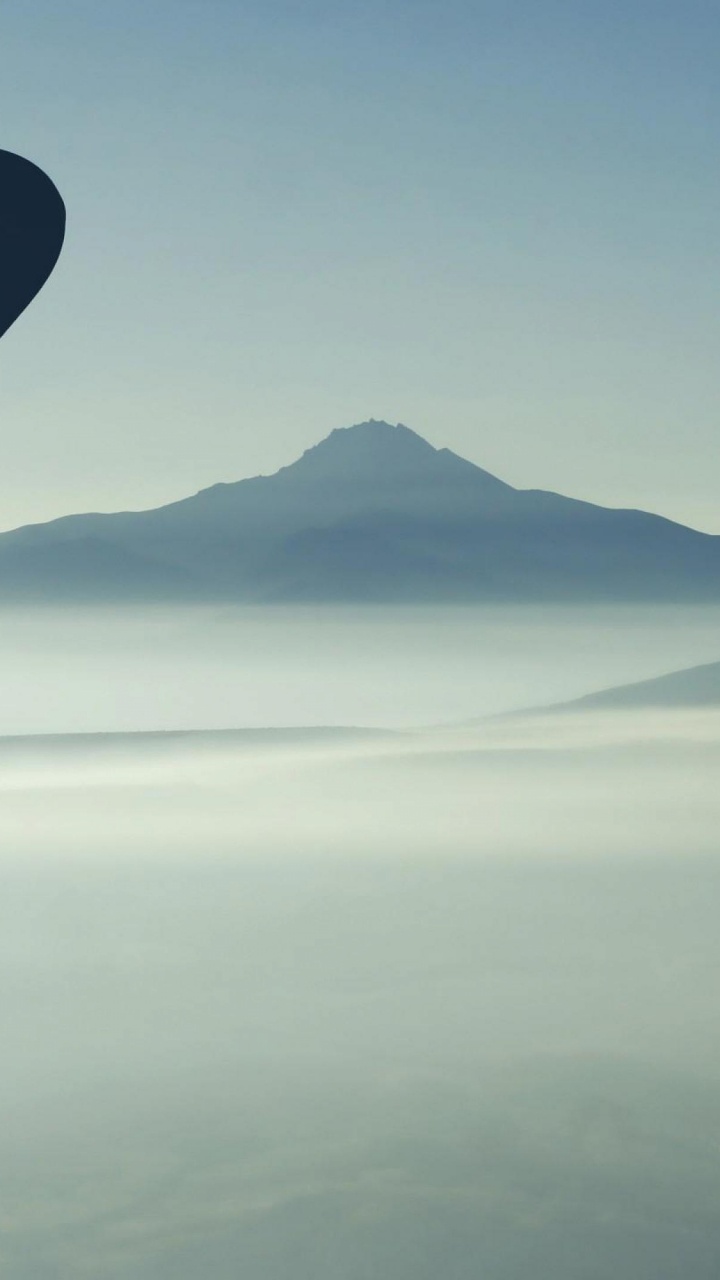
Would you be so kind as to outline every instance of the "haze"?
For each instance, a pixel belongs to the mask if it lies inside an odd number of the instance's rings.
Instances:
[[[300,615],[291,658],[284,610],[148,616],[144,667],[138,615],[45,617],[32,635],[28,614],[5,616],[3,668],[46,660],[54,680],[36,688],[30,728],[54,728],[75,705],[74,728],[126,728],[145,699],[147,720],[158,719],[174,684],[176,723],[221,725],[252,705],[258,723],[338,710],[379,730],[248,729],[228,733],[26,737],[0,742],[0,964],[3,976],[3,1270],[13,1280],[140,1280],[250,1277],[254,1280],[477,1280],[560,1280],[674,1280],[682,1274],[714,1280],[720,1255],[716,1151],[720,1109],[717,929],[720,713],[707,709],[519,716],[439,728],[407,727],[553,697],[602,684],[611,675],[707,657],[718,616],[699,610],[680,628],[670,612],[528,617],[465,611]],[[114,664],[120,648],[128,655],[112,699],[100,697],[103,661]],[[307,675],[310,650],[330,689]]]
[[[546,1],[271,0],[24,0],[0,13],[2,147],[29,157],[51,175],[68,207],[68,233],[57,271],[0,345],[0,1044],[0,1276],[5,1280],[717,1280],[720,1275],[719,608],[720,542],[717,506],[719,12],[704,0]],[[429,607],[420,600],[566,601],[568,607]],[[679,673],[638,693],[614,687]],[[665,606],[585,606],[642,597]],[[600,702],[557,706],[599,691]]]
[[[457,720],[571,698],[591,691],[716,659],[720,609],[715,607],[481,607],[256,607],[192,609],[158,607],[142,609],[4,609],[0,615],[0,695],[3,731],[8,734],[325,725],[413,726]]]

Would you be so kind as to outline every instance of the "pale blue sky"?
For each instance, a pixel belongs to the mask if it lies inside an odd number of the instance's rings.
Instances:
[[[720,451],[716,445],[720,400],[719,104],[720,11],[711,3],[424,0],[370,0],[367,4],[242,0],[22,0],[0,12],[0,144],[42,163],[65,194],[69,216],[67,246],[53,280],[0,345],[0,405],[3,427],[0,528],[73,510],[153,506],[215,482],[276,469],[335,427],[371,416],[400,420],[522,487],[548,487],[613,505],[644,506],[720,533]]]

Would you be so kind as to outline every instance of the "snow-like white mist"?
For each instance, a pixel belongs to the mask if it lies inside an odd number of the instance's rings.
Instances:
[[[364,623],[365,666],[317,651],[339,693],[314,720],[376,722],[384,732],[290,730],[6,739],[0,743],[0,972],[2,976],[2,1273],[10,1280],[237,1280],[518,1280],[677,1280],[716,1280],[720,1265],[717,1199],[720,1181],[720,934],[717,930],[720,710],[547,713],[432,729],[411,727],[432,720],[470,720],[485,708],[441,680],[397,729],[422,657],[416,652],[391,714],[345,715],[374,670],[403,669],[386,618]],[[537,702],[712,657],[710,615],[697,615],[685,634],[670,618],[652,650],[653,619],[606,631],[605,644],[587,645],[590,624],[538,623],[533,668],[526,619],[478,645],[489,702],[493,668],[510,704]],[[267,721],[295,723],[312,695],[304,637],[297,668],[283,655],[284,681]],[[79,658],[72,658],[77,727],[113,728],[95,682],[104,658],[98,650],[83,699]],[[447,636],[434,621],[435,665],[469,662],[470,617],[462,642],[446,614]],[[227,677],[250,689],[253,669],[234,619],[239,671],[223,650]],[[150,618],[145,697],[153,708],[153,627],[175,627]],[[221,720],[211,687],[203,724],[227,724],[235,701]],[[4,644],[30,625],[29,615],[7,621]],[[511,657],[525,652],[526,666],[510,688]],[[202,682],[193,687],[196,723],[202,723]],[[138,618],[132,669],[142,673]],[[17,663],[42,650],[37,632]],[[256,705],[270,707],[270,679]]]
[[[528,607],[274,607],[212,609],[0,610],[0,734],[119,730],[343,724],[401,727],[462,719],[560,699],[719,658],[720,608],[643,608],[599,606],[587,609]]]

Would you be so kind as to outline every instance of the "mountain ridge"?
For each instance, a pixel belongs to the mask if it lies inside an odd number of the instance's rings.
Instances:
[[[555,704],[543,709],[554,712],[570,712],[588,710],[707,708],[720,706],[720,661],[714,661],[676,670],[653,677],[592,692],[574,699]]]
[[[372,419],[352,427],[338,428],[278,472],[214,485],[160,507],[141,511],[74,514],[0,534],[0,599],[150,599],[267,601],[450,602],[533,600],[720,600],[720,539],[641,510],[603,507],[545,490],[516,488],[446,448],[436,448],[406,426]]]

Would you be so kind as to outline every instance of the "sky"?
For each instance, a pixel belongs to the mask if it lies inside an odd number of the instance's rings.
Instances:
[[[720,452],[715,445],[720,389],[718,376],[719,12],[711,2],[547,0],[305,0],[23,0],[0,11],[0,146],[27,155],[51,174],[68,204],[67,244],[51,281],[0,344],[0,415],[3,424],[0,529],[73,511],[152,507],[217,482],[277,470],[335,428],[374,417],[406,423],[437,445],[449,447],[517,486],[550,488],[608,505],[643,507],[719,533]]]

